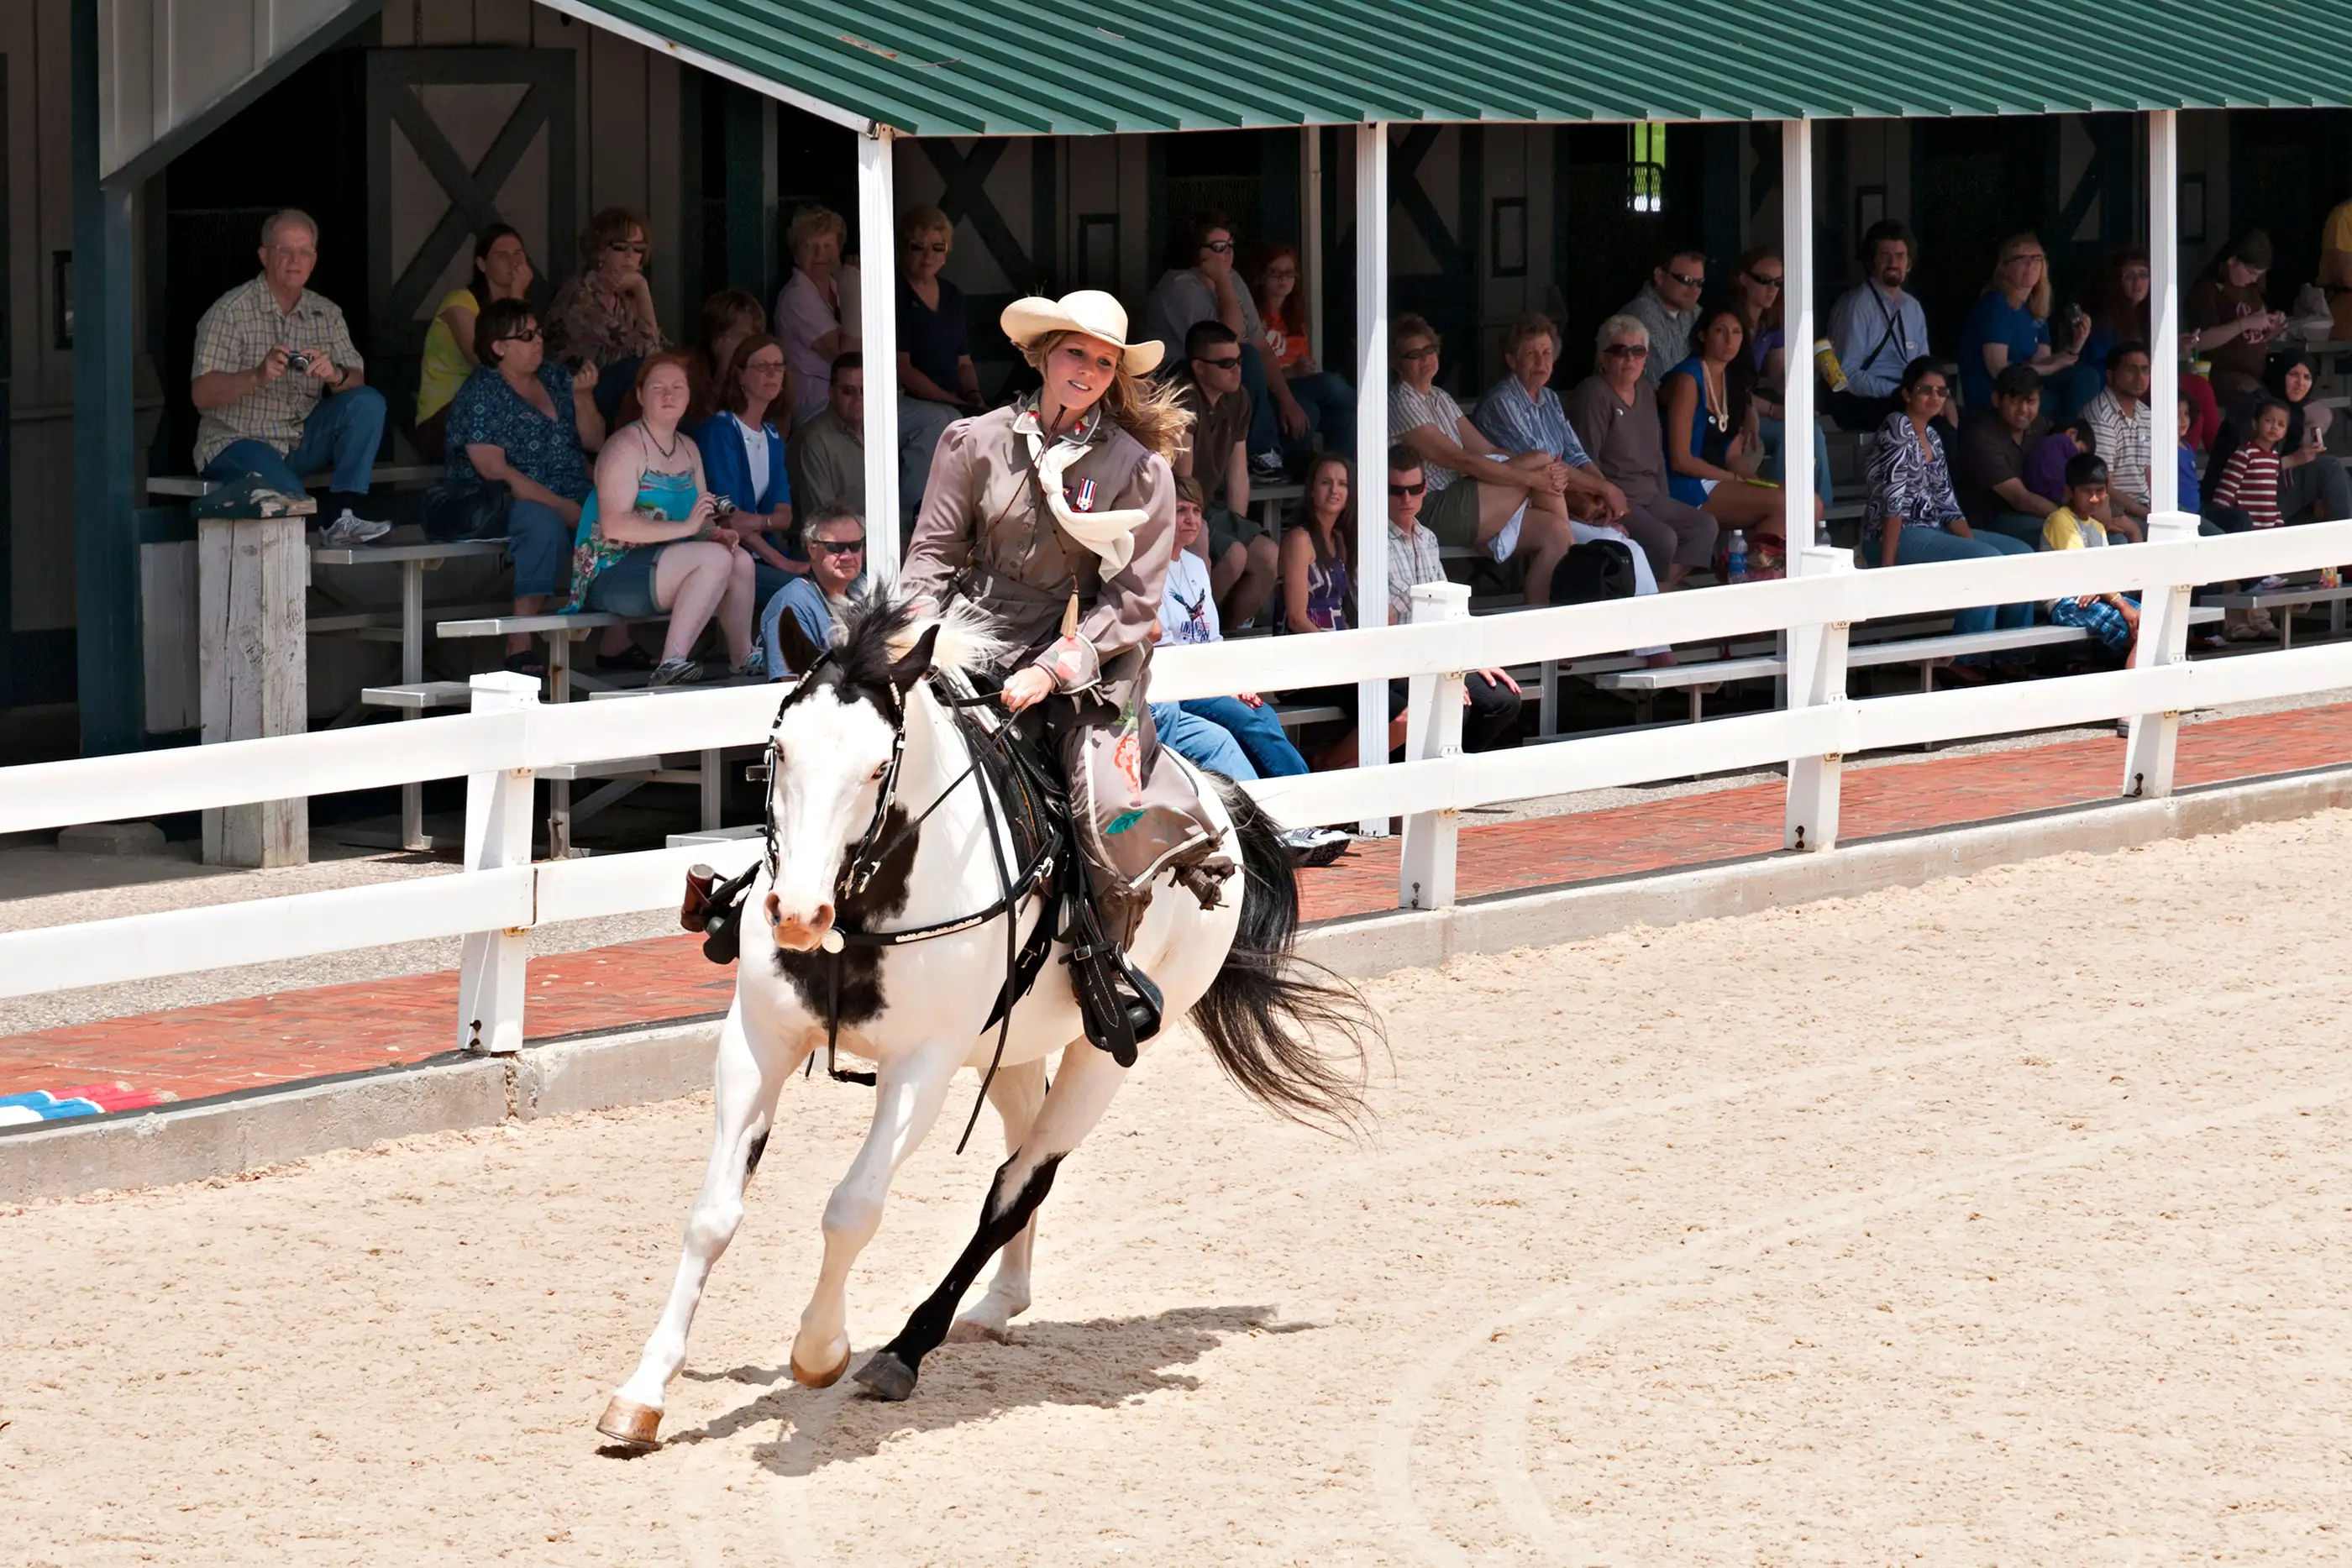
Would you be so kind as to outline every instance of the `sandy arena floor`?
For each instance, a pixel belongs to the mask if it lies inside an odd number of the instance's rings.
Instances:
[[[816,1266],[818,1212],[865,1120],[862,1091],[797,1082],[671,1398],[667,1448],[636,1460],[599,1456],[590,1425],[649,1331],[706,1147],[706,1100],[337,1155],[245,1180],[1,1212],[0,1561],[41,1563],[1106,1564],[2313,1563],[2352,1561],[2352,1072],[2339,990],[2352,961],[2339,870],[2352,859],[2352,812],[2107,857],[2070,857],[1928,888],[1412,972],[1376,985],[1395,1043],[1374,1140],[1348,1147],[1266,1119],[1186,1040],[1151,1058],[1045,1208],[1037,1303],[1013,1345],[943,1348],[908,1405],[796,1389],[779,1370]],[[993,1154],[955,1158],[944,1129],[909,1165],[852,1291],[859,1354],[893,1331],[967,1235]]]

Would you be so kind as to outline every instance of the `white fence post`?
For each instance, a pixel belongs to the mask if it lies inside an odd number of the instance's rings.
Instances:
[[[1400,907],[1438,909],[1455,904],[1459,811],[1449,808],[1406,817],[1400,867]],[[1452,757],[1461,753],[1465,672],[1454,670],[1410,677],[1406,754],[1408,761]],[[1451,582],[1417,583],[1411,591],[1413,624],[1468,620],[1469,587]]]
[[[1386,474],[1390,368],[1388,363],[1389,256],[1389,125],[1379,121],[1358,126],[1355,145],[1356,330],[1358,408],[1356,486],[1358,519],[1357,557],[1352,571],[1359,625],[1374,628],[1388,625],[1387,537],[1390,528]],[[1358,768],[1386,765],[1386,680],[1375,677],[1358,681]],[[1358,828],[1364,835],[1386,837],[1389,819],[1384,814],[1361,820]]]
[[[1792,757],[1789,766],[1783,848],[1810,852],[1834,849],[1838,836],[1842,782],[1842,754]],[[1788,630],[1787,708],[1791,712],[1846,701],[1849,622],[1837,622],[1827,624],[1793,627]],[[1797,554],[1798,575],[1811,577],[1856,570],[1852,550],[1815,545]]]
[[[899,389],[896,362],[897,210],[895,202],[893,138],[885,127],[857,141],[862,351],[866,390],[864,417],[866,565],[879,581],[895,576],[901,559]]]
[[[509,1054],[523,1046],[528,928],[511,927],[468,933],[462,938],[457,1036],[459,1050]],[[469,872],[529,864],[531,850],[534,775],[528,768],[468,775],[464,864]],[[525,711],[538,706],[539,682],[509,672],[494,672],[471,677],[473,712],[515,712],[518,725],[527,722]]]
[[[2133,716],[2121,789],[2125,797],[2165,798],[2172,794],[2179,715],[2177,710]],[[2187,659],[2188,612],[2194,583],[2150,582],[2144,585],[2137,664],[2141,667],[2177,664]],[[2151,515],[2146,530],[2149,544],[2183,542],[2198,537],[2200,518],[2190,514],[2176,512]]]

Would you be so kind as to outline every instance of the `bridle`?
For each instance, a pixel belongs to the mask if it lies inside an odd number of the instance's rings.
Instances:
[[[967,718],[964,711],[995,704],[997,694],[961,695],[932,674],[933,697],[949,709],[971,755],[967,765],[924,810],[884,841],[882,835],[897,795],[906,744],[907,706],[897,692],[884,716],[892,731],[890,754],[880,777],[873,813],[856,846],[835,874],[836,919],[818,943],[827,968],[825,1016],[828,1077],[835,1081],[874,1086],[877,1074],[839,1070],[836,1060],[842,957],[848,947],[887,948],[954,935],[1005,915],[1007,974],[992,1021],[999,1026],[995,1050],[956,1152],[962,1153],[1005,1051],[1013,1007],[1028,988],[1022,974],[1033,980],[1052,944],[1054,922],[1042,916],[1024,950],[1017,938],[1017,907],[1031,893],[1050,883],[1064,838],[1060,823],[1049,821],[1036,852],[1015,878],[1006,862],[994,792],[982,779],[979,790],[988,840],[1000,881],[1000,897],[981,910],[922,926],[883,932],[845,930],[842,916],[849,900],[863,895],[888,857],[980,769],[982,748],[1003,748],[1014,726],[1010,721],[990,732]],[[835,656],[830,648],[820,656],[780,704],[762,762],[753,772],[767,786],[762,809],[763,862],[772,892],[780,873],[780,849],[772,786],[783,757],[774,731],[793,704],[814,689],[814,678]]]

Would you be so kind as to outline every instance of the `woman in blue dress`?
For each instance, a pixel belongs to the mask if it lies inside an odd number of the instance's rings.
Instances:
[[[1657,387],[1671,497],[1719,520],[1726,540],[1733,528],[1755,537],[1783,538],[1785,491],[1753,476],[1762,456],[1749,390],[1753,382],[1752,362],[1745,351],[1746,329],[1738,310],[1727,304],[1703,309],[1691,332],[1692,354],[1669,371]]]

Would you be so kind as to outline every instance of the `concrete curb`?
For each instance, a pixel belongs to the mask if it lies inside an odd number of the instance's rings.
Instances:
[[[2352,767],[2200,789],[2164,800],[2093,804],[1987,824],[1855,842],[1826,855],[1782,854],[1479,900],[1447,910],[1396,912],[1325,922],[1300,934],[1300,954],[1352,978],[1439,964],[1459,955],[1496,953],[1578,940],[1637,925],[1661,926],[1904,886],[2068,852],[2101,853],[2352,805]],[[0,1134],[0,1203],[194,1181],[394,1137],[656,1102],[693,1092],[709,1084],[720,1020],[704,1019],[530,1047],[510,1058],[446,1061],[184,1106]]]

